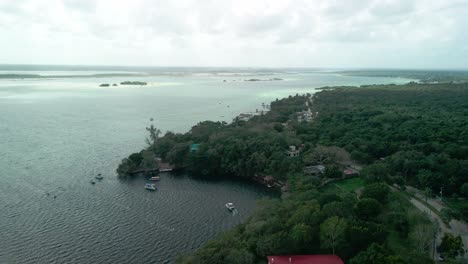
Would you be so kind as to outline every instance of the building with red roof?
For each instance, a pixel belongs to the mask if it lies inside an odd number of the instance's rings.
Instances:
[[[359,175],[359,171],[356,170],[352,168],[347,168],[342,172],[346,175],[344,176],[348,176]]]
[[[285,255],[281,256],[267,256],[268,264],[344,264],[340,257],[333,255]]]

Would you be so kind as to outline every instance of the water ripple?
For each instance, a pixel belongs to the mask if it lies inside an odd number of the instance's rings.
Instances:
[[[7,253],[0,255],[0,263],[83,263],[128,263],[132,262],[147,263],[171,263],[178,254],[192,251],[213,236],[241,222],[253,210],[256,198],[262,195],[262,191],[245,183],[196,181],[185,176],[175,176],[164,174],[156,192],[150,192],[143,189],[144,178],[120,182],[114,178],[108,178],[91,185],[78,173],[70,176],[77,181],[64,183],[59,176],[55,186],[43,179],[35,181],[25,182],[20,179],[8,183],[15,188],[2,188],[0,195],[3,216],[0,220],[0,234],[3,238],[0,247]],[[244,215],[233,216],[225,210],[223,200],[234,201]]]

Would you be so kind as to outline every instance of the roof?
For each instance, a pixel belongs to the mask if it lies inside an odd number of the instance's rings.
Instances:
[[[283,256],[267,256],[268,264],[345,264],[338,256],[334,255],[285,255]]]
[[[343,173],[347,175],[356,174],[359,172],[351,168],[348,168],[344,170]]]
[[[198,150],[200,144],[191,144],[191,150],[194,151]]]
[[[325,166],[321,165],[316,165],[315,167],[322,171],[325,170]]]
[[[326,168],[324,167],[326,166],[320,165],[316,165],[314,166],[310,166],[304,167],[304,172],[306,173],[310,173],[317,172],[324,173]]]
[[[264,179],[266,181],[270,181],[274,179],[272,176],[268,175],[269,176],[265,176]]]

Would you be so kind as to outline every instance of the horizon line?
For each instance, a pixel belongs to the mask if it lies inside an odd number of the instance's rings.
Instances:
[[[174,66],[152,65],[122,65],[100,64],[41,64],[9,63],[0,63],[0,67],[11,66],[35,66],[39,67],[43,66],[56,67],[92,67],[103,68],[107,67],[124,68],[201,68],[208,68],[231,69],[300,69],[309,69],[320,70],[318,69],[326,70],[324,69],[331,70],[399,70],[408,71],[412,70],[431,71],[468,71],[468,68],[460,68],[442,67],[440,68],[432,67],[425,68],[419,67],[369,67],[341,66],[343,67],[335,66],[328,66],[324,67],[320,66],[288,66],[284,67],[270,66],[200,66],[202,65],[196,66],[180,65]]]

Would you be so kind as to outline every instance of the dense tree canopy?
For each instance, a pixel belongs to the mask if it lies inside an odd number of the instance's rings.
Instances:
[[[370,181],[378,181],[400,176],[409,184],[423,189],[428,185],[434,193],[439,193],[442,187],[447,194],[462,194],[461,186],[468,181],[468,84],[409,84],[400,86],[394,85],[386,85],[363,87],[356,89],[346,89],[326,90],[314,96],[313,110],[319,112],[318,122],[297,124],[296,130],[301,139],[324,145],[333,145],[343,147],[348,150],[356,161],[369,164],[379,161],[363,171],[363,175]]]

